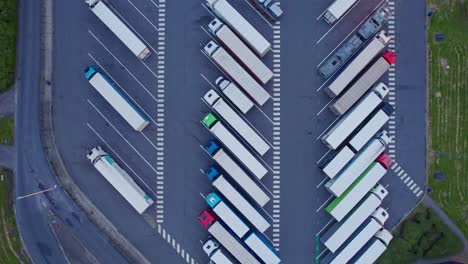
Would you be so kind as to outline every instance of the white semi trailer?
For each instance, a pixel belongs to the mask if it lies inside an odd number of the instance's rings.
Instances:
[[[391,38],[385,31],[381,31],[344,69],[329,85],[324,88],[324,90],[329,96],[333,97],[338,96],[365,67],[379,54],[380,54],[391,39]]]
[[[355,259],[354,264],[364,264],[375,263],[380,256],[384,253],[393,237],[391,233],[387,229],[382,229],[375,234],[373,239],[361,250],[362,253]]]
[[[216,79],[215,83],[227,98],[245,115],[254,105],[254,103],[238,88],[236,84],[233,83],[221,76]]]
[[[250,23],[236,10],[225,0],[206,0],[207,6],[222,20],[226,23],[248,44],[258,55],[263,56],[269,51],[271,45]]]
[[[255,175],[258,179],[262,179],[266,175],[268,171],[252,153],[226,128],[217,118],[217,117],[210,113],[208,113],[201,121],[210,132],[215,136],[235,155],[238,160],[242,162],[247,169]]]
[[[149,123],[148,118],[125,96],[122,91],[111,82],[106,76],[102,74],[96,69],[92,66],[85,69],[85,77],[89,82],[95,89],[121,116],[123,118],[137,131],[142,131]]]
[[[374,196],[371,195],[360,205],[353,212],[344,222],[337,222],[328,230],[324,234],[320,239],[329,250],[334,253],[341,247],[371,214],[373,218],[380,218],[384,221],[388,218],[388,214],[385,210],[381,208],[376,210],[382,201]]]
[[[210,89],[203,98],[244,140],[258,153],[263,156],[270,148],[266,141],[238,114],[229,105],[212,89]]]
[[[364,171],[384,150],[386,146],[390,143],[392,139],[386,131],[382,131],[377,138],[372,139],[353,159],[337,176],[326,183],[325,186],[331,193],[338,197],[342,195]]]
[[[225,48],[220,47],[214,42],[210,41],[204,48],[205,53],[212,58],[214,62],[230,76],[259,106],[261,106],[272,97],[267,92],[240,64],[224,49]]]
[[[337,148],[344,142],[347,137],[351,135],[354,130],[377,108],[389,92],[388,88],[384,83],[379,83],[364,97],[330,129],[327,133],[323,135],[321,139],[323,143],[333,150]]]
[[[358,229],[356,233],[351,240],[349,240],[339,252],[335,254],[329,254],[325,257],[321,263],[326,264],[339,264],[348,263],[365,245],[379,230],[382,230],[384,224],[388,217],[388,213],[384,218],[382,215],[374,215],[369,219]],[[375,211],[377,212],[380,211],[386,213],[381,207]]]
[[[337,0],[330,6],[329,6],[323,15],[324,20],[328,23],[331,24],[335,23],[338,20],[358,1],[356,0]]]
[[[93,165],[108,182],[112,185],[139,214],[142,214],[147,208],[151,206],[154,202],[136,183],[125,170],[122,169],[101,147],[97,146],[92,149],[87,153],[87,157]]]
[[[99,0],[86,0],[86,2],[89,6],[90,10],[117,36],[132,52],[135,55],[141,60],[145,60],[151,53],[150,49],[113,13],[106,5],[103,1]]]
[[[227,47],[233,54],[248,70],[251,73],[262,83],[265,84],[273,77],[273,72],[251,51],[228,26],[225,25],[217,19],[214,19],[208,26],[210,31],[221,41],[223,45]]]

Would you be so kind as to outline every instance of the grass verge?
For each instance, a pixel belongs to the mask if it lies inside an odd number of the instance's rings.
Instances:
[[[16,58],[16,43],[17,21],[17,0],[0,0],[0,94],[6,91],[12,87],[14,80],[15,76]]]
[[[0,144],[12,146],[14,143],[14,119],[11,117],[2,117],[4,118],[0,118]]]
[[[468,117],[468,70],[468,0],[452,0],[448,1],[438,0],[428,0],[429,8],[434,9],[440,7],[429,20],[428,42],[429,46],[429,81],[430,85],[429,96],[430,147],[429,152],[430,163],[429,176],[429,187],[433,189],[431,196],[445,212],[458,226],[468,237]],[[433,176],[438,175],[438,180]]]
[[[22,245],[16,225],[15,217],[13,209],[13,204],[11,195],[12,191],[12,186],[13,175],[11,171],[0,167],[0,263],[5,264],[30,263],[29,259],[22,249]]]
[[[463,244],[459,239],[440,219],[432,210],[420,204],[407,219],[402,224],[396,232],[395,236],[391,242],[388,248],[378,261],[379,264],[387,264],[400,263],[398,264],[412,263],[418,259],[431,259],[447,257],[459,253],[463,248]]]

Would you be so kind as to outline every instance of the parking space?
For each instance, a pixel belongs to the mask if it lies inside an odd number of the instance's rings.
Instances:
[[[166,2],[162,0],[116,0],[109,3],[113,10],[151,50],[152,54],[144,61],[140,60],[81,2],[55,4],[55,45],[54,62],[54,121],[57,144],[70,174],[83,191],[127,238],[151,261],[164,260],[169,263],[204,263],[208,259],[199,242],[207,237],[207,232],[197,220],[198,215],[207,206],[202,197],[213,190],[210,182],[202,172],[215,163],[202,148],[214,136],[199,122],[205,114],[214,111],[201,98],[211,89],[220,92],[214,81],[220,76],[228,77],[202,50],[210,40],[217,41],[207,28],[215,15],[201,2]],[[328,83],[317,74],[317,68],[384,2],[380,0],[360,0],[350,13],[333,26],[326,24],[320,17],[332,1],[316,3],[305,1],[298,3],[281,1],[285,15],[277,24],[267,19],[246,0],[229,2],[270,41],[272,47],[263,60],[275,75],[264,87],[272,98],[262,107],[256,106],[244,116],[271,148],[264,156],[256,155],[269,172],[259,183],[264,186],[272,200],[263,208],[272,226],[265,234],[280,253],[285,263],[308,263],[324,252],[323,246],[316,242],[317,236],[334,223],[324,208],[334,198],[324,187],[326,177],[316,165],[329,150],[319,139],[338,119],[328,108],[332,100],[321,90]],[[414,142],[410,139],[424,132],[424,93],[404,88],[425,85],[422,72],[412,79],[410,69],[425,66],[420,57],[413,66],[406,58],[417,51],[402,43],[404,38],[420,28],[400,29],[402,23],[410,23],[407,4],[390,1],[389,5],[394,13],[385,29],[395,38],[389,47],[402,57],[382,80],[390,86],[389,101],[397,109],[387,128],[397,140],[389,147],[389,153],[397,161],[381,183],[391,192],[384,205],[392,216],[386,225],[391,229],[405,216],[422,196],[424,188],[424,139]],[[111,186],[103,179],[86,158],[86,151],[97,145],[102,146],[156,202],[143,217],[137,214]],[[84,68],[93,64],[114,83],[150,120],[150,125],[141,132],[134,131],[122,117],[93,89],[84,76]],[[418,35],[415,43],[423,47]],[[417,155],[415,164],[409,161]],[[409,110],[414,104],[416,111]]]

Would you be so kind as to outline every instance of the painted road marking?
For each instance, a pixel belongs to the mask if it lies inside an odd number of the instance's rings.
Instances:
[[[183,259],[188,263],[198,264],[197,263],[193,258],[192,258],[188,252],[186,252],[184,248],[182,248],[180,244],[160,225],[162,224],[158,224],[157,227],[158,232],[167,243],[172,246]]]

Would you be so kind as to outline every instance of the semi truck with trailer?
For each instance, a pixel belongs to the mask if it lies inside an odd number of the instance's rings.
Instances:
[[[204,48],[205,53],[238,84],[259,106],[261,106],[272,97],[267,92],[240,64],[224,49],[225,48],[220,47],[214,42],[210,41]]]
[[[213,185],[219,192],[221,194],[243,215],[245,219],[251,223],[257,230],[263,233],[270,227],[270,223],[258,212],[250,202],[246,200],[226,178],[222,175],[221,175],[213,181]]]
[[[201,121],[204,126],[226,146],[226,148],[230,150],[239,161],[241,161],[246,168],[259,179],[262,179],[266,175],[268,171],[252,153],[244,146],[242,144],[224,125],[219,121],[217,117],[210,113],[208,113]]]
[[[364,39],[368,39],[375,34],[375,32],[381,28],[387,21],[391,13],[389,9],[386,5],[384,5],[376,11],[360,28],[357,33]]]
[[[383,30],[350,62],[343,70],[331,83],[324,88],[324,91],[331,97],[338,96],[365,67],[379,54],[380,54],[392,38]]]
[[[209,256],[210,261],[216,264],[233,264],[233,263],[228,256],[220,246],[218,242],[214,239],[212,238],[208,238],[203,244],[203,248],[204,252]]]
[[[375,82],[379,80],[382,76],[391,66],[397,59],[395,54],[391,51],[387,51],[370,66],[351,86],[351,87],[342,94],[337,101],[336,101],[329,107],[333,112],[342,115],[352,107],[368,90]]]
[[[349,111],[328,131],[321,138],[322,142],[328,147],[333,150],[337,149],[367,117],[380,105],[385,97],[389,92],[388,88],[384,83],[379,83],[365,96]]]
[[[141,60],[145,60],[151,53],[150,49],[136,36],[136,34],[129,29],[109,8],[103,1],[99,0],[86,0],[86,2],[89,6],[90,10],[117,36],[131,52]]]
[[[126,96],[109,78],[101,73],[95,68],[92,66],[90,66],[85,69],[85,77],[89,82],[95,89],[130,125],[134,130],[138,131],[142,131],[149,123],[148,119]]]
[[[121,168],[110,155],[109,155],[100,147],[98,146],[93,148],[87,153],[87,157],[93,165],[100,173],[125,199],[139,214],[141,214],[154,203],[150,196],[145,193],[137,184],[126,171]]]
[[[319,164],[319,168],[325,173],[325,175],[331,179],[335,177],[346,165],[355,155],[355,154],[349,147],[345,145],[339,150],[328,157],[324,159],[323,163]]]
[[[383,229],[383,225],[388,217],[388,215],[385,217],[372,217],[365,222],[356,232],[352,239],[348,241],[338,253],[329,254],[319,263],[334,264],[339,264],[348,263],[365,245],[378,231]],[[376,212],[380,210],[383,212],[385,211],[380,207]]]
[[[326,211],[332,215],[337,221],[343,220],[352,210],[364,197],[371,189],[371,195],[374,195],[383,200],[388,193],[386,189],[381,186],[378,182],[385,174],[387,172],[387,168],[383,167],[380,163],[374,161],[361,175],[345,192],[344,194],[336,198],[326,207]]]
[[[393,106],[387,103],[383,103],[378,111],[373,115],[371,117],[366,123],[360,125],[362,126],[356,131],[359,131],[352,136],[348,143],[349,146],[353,148],[356,152],[360,150],[377,132],[381,130],[382,127],[386,124],[394,110]]]
[[[210,193],[205,199],[207,203],[211,208],[211,209],[219,218],[221,220],[225,223],[235,235],[240,238],[244,237],[250,229],[248,225],[228,206],[216,193]]]
[[[216,142],[210,141],[206,147],[205,145],[205,149],[208,153],[221,167],[245,192],[247,194],[259,205],[262,207],[270,201],[270,198],[255,182],[224,150],[218,146]],[[211,180],[213,180],[221,174],[215,166],[211,166],[204,174]]]
[[[263,156],[270,148],[266,141],[235,111],[231,108],[232,107],[211,88],[204,96],[203,98],[233,129],[258,153]]]
[[[387,131],[384,130],[375,138],[370,141],[346,166],[339,174],[325,184],[325,186],[331,193],[337,197],[341,196],[364,171],[384,150],[387,145],[391,142],[392,138],[388,135]]]
[[[337,0],[330,6],[329,6],[323,15],[324,20],[328,23],[331,24],[335,23],[338,20],[358,1],[356,0]]]
[[[273,72],[251,51],[228,26],[224,24],[215,18],[208,26],[209,30],[216,36],[227,49],[231,51],[235,58],[245,66],[249,72],[263,84],[266,84],[273,76]]]
[[[275,21],[279,20],[283,13],[283,12],[278,1],[272,0],[251,0],[258,8],[263,13],[265,13],[268,17],[274,21]]]
[[[271,45],[246,19],[225,0],[206,0],[207,5],[215,14],[217,16],[227,24],[259,55],[263,57],[270,49]]]
[[[229,100],[245,115],[254,105],[254,103],[238,88],[236,84],[233,83],[221,76],[217,78],[215,82],[218,87]]]
[[[334,253],[346,242],[359,227],[363,223],[372,215],[372,218],[378,218],[384,221],[388,218],[388,213],[382,208],[376,209],[381,203],[382,201],[374,196],[371,195],[366,198],[350,215],[342,222],[337,222],[321,236],[320,240],[330,251]]]
[[[380,256],[384,253],[393,237],[391,233],[387,229],[382,229],[376,233],[372,239],[366,245],[361,251],[362,253],[358,254],[352,262],[355,264],[362,264],[375,263]]]
[[[233,236],[220,222],[216,220],[214,213],[209,211],[203,211],[199,216],[199,220],[204,227],[208,229],[208,231],[213,238],[217,240],[229,253],[241,263],[261,264],[253,255],[250,251],[245,248],[240,241]]]

